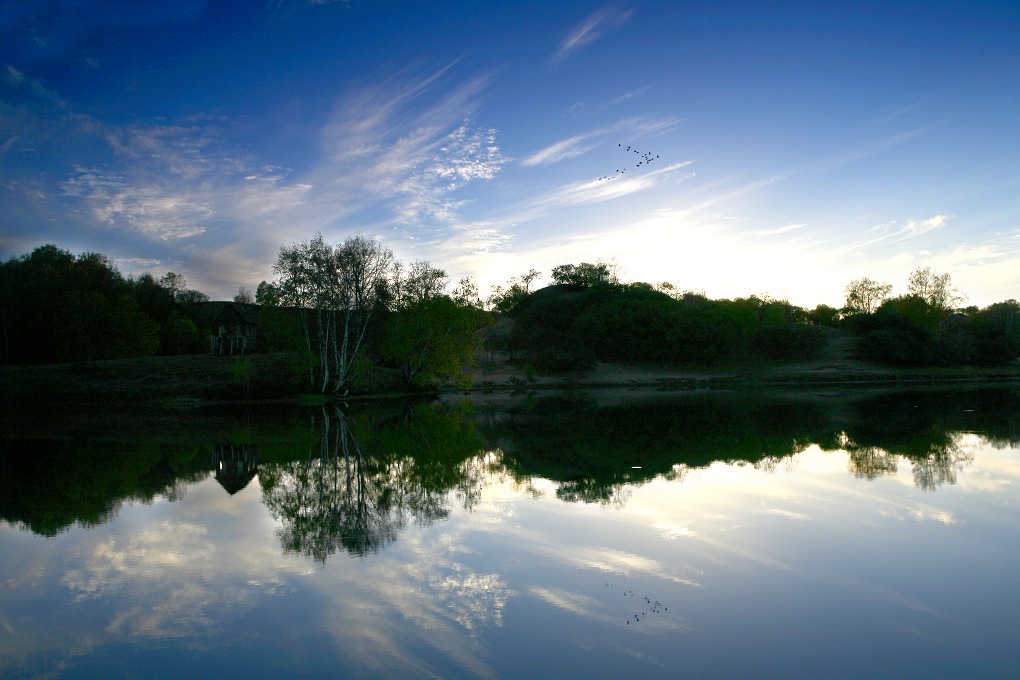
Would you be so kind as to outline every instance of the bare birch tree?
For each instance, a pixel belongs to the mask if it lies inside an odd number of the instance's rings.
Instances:
[[[296,307],[299,311],[308,351],[319,360],[310,375],[310,380],[319,382],[319,389],[323,394],[340,392],[348,382],[351,370],[360,350],[373,312],[385,287],[393,258],[391,251],[379,243],[360,236],[347,238],[339,247],[326,243],[320,233],[310,241],[282,248],[273,270],[280,278],[277,287],[281,304]]]

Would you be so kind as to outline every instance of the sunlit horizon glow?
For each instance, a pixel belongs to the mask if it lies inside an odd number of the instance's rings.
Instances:
[[[924,265],[948,274],[970,304],[982,306],[1020,296],[1020,44],[1020,6],[1011,2],[866,2],[853,8],[695,2],[586,5],[443,3],[413,7],[361,0],[327,3],[293,0],[243,8],[210,0],[159,6],[86,2],[69,15],[44,3],[26,3],[0,13],[0,259],[22,255],[45,243],[108,255],[124,274],[181,272],[191,286],[219,300],[269,279],[279,248],[321,234],[333,242],[358,234],[382,240],[401,260],[427,259],[456,279],[472,275],[483,293],[533,268],[543,273],[542,286],[554,265],[602,260],[615,262],[624,280],[672,283],[719,299],[768,294],[807,307],[842,304],[845,284],[861,276],[893,284],[893,294],[905,293],[909,272]]]

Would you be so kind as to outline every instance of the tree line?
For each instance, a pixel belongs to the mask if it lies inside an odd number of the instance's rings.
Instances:
[[[453,284],[445,271],[425,261],[402,264],[383,243],[357,236],[333,245],[320,236],[281,248],[273,266],[274,280],[261,282],[253,296],[260,316],[262,349],[288,352],[311,391],[334,395],[380,388],[430,386],[441,380],[463,381],[476,357],[504,358],[543,371],[584,371],[599,361],[647,362],[651,364],[713,366],[748,356],[774,360],[807,359],[820,355],[837,332],[855,335],[860,358],[891,365],[1002,365],[1020,358],[1020,305],[1013,299],[984,308],[962,307],[964,299],[948,276],[923,267],[911,273],[907,293],[893,297],[891,285],[864,278],[849,283],[842,308],[821,305],[809,310],[766,295],[718,300],[665,283],[622,282],[609,262],[565,264],[553,268],[551,286],[532,289],[541,272],[533,270],[495,287],[484,301],[470,278]],[[48,244],[0,265],[0,361],[7,364],[80,361],[208,351],[208,296],[187,288],[183,276],[170,272],[158,279],[149,274],[124,278],[102,253],[75,255]],[[242,287],[234,302],[252,303],[252,294]]]
[[[666,365],[691,364],[709,366],[748,356],[775,360],[808,359],[822,354],[838,328],[856,337],[859,358],[884,364],[902,366],[1004,365],[1020,358],[1020,305],[1013,299],[981,309],[975,306],[960,308],[966,298],[953,286],[950,275],[937,273],[927,266],[911,273],[906,294],[892,297],[892,286],[865,278],[852,281],[845,289],[845,305],[839,309],[823,304],[809,310],[766,295],[732,299],[710,299],[701,293],[681,290],[667,283],[620,282],[611,264],[601,262],[559,266],[552,270],[553,285],[533,292],[528,287],[536,272],[530,272],[497,291],[492,305],[512,321],[493,331],[491,340],[512,356],[544,370],[584,370],[598,361],[644,361]]]
[[[92,251],[76,255],[50,244],[0,264],[0,364],[40,364],[151,356],[155,354],[187,354],[202,351],[206,346],[198,310],[200,303],[208,301],[208,296],[188,288],[184,276],[170,271],[158,279],[147,273],[136,278],[122,276],[107,256]]]
[[[1020,356],[1020,304],[1011,299],[981,308],[975,306],[961,307],[966,298],[953,285],[949,273],[938,274],[927,266],[910,273],[907,293],[892,297],[892,286],[865,278],[854,280],[846,288],[846,306],[834,316],[860,339],[860,353],[863,358],[880,363],[899,366],[966,365],[993,366],[1015,362]]]

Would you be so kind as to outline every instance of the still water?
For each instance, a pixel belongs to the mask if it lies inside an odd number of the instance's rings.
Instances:
[[[0,677],[392,677],[483,678],[586,677],[623,678],[1020,678],[1020,399],[1015,389],[821,397],[723,396],[618,393],[469,397],[432,402],[189,415],[176,424],[98,420],[0,439]]]

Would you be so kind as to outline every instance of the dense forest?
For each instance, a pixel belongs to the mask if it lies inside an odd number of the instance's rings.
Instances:
[[[1017,361],[1020,356],[1020,304],[1011,299],[982,308],[960,306],[964,300],[947,275],[924,268],[912,272],[907,293],[893,297],[891,286],[864,278],[848,283],[843,308],[821,305],[809,310],[767,296],[717,300],[669,285],[619,281],[613,266],[604,262],[559,265],[552,270],[552,285],[531,290],[540,273],[534,270],[496,287],[484,301],[470,278],[452,286],[447,274],[427,262],[401,263],[381,243],[356,236],[334,246],[320,237],[281,249],[273,269],[276,280],[260,283],[254,296],[242,287],[233,301],[247,308],[259,324],[258,351],[290,352],[295,372],[306,376],[309,391],[343,395],[365,373],[384,371],[407,387],[431,386],[440,380],[466,380],[467,370],[477,358],[504,359],[546,372],[584,371],[599,361],[641,362],[645,364],[715,366],[743,357],[776,360],[804,360],[820,355],[836,332],[856,337],[859,358],[893,366],[995,366]],[[188,287],[182,275],[123,277],[105,255],[93,252],[74,255],[51,244],[0,264],[0,364],[58,363],[209,352],[215,316],[225,306]]]
[[[55,363],[200,352],[207,349],[198,306],[209,298],[197,291],[187,289],[184,277],[171,272],[158,279],[147,273],[135,279],[122,276],[104,254],[87,252],[76,256],[53,245],[43,245],[27,255],[11,259],[0,266],[0,364]]]

